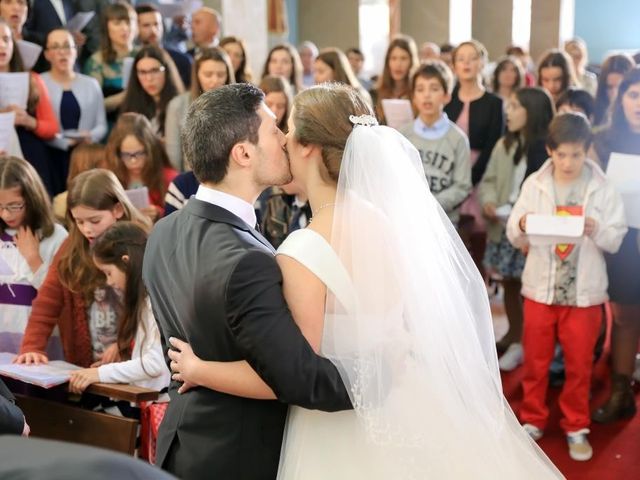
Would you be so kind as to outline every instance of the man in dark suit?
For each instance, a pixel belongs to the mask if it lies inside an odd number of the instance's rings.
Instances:
[[[191,76],[192,60],[190,56],[176,50],[163,46],[161,42],[164,34],[164,29],[162,15],[154,5],[150,4],[139,4],[136,8],[138,19],[138,40],[144,46],[152,45],[164,49],[169,55],[173,61],[186,88],[190,88]]]
[[[218,38],[220,31],[220,14],[214,9],[207,7],[201,7],[192,14],[191,19],[191,28],[192,40],[194,47],[186,52],[193,57],[192,58],[196,59],[204,48],[210,48],[218,45]]]
[[[250,84],[233,84],[205,93],[193,102],[186,117],[182,141],[185,156],[201,185],[184,208],[158,222],[148,241],[143,268],[143,276],[165,344],[171,336],[188,342],[197,356],[204,360],[225,362],[246,360],[276,395],[279,401],[243,398],[203,388],[195,388],[183,394],[177,394],[179,384],[172,382],[169,391],[171,401],[159,432],[157,447],[157,464],[184,479],[209,478],[254,480],[276,478],[288,403],[328,411],[351,409],[351,403],[337,370],[330,361],[315,354],[293,320],[282,294],[282,277],[268,242],[254,227],[256,220],[253,204],[262,190],[270,185],[283,185],[291,180],[283,133],[276,127],[275,117],[264,104],[262,92]]]
[[[33,0],[29,10],[29,15],[23,31],[25,39],[45,47],[48,33],[52,30],[64,27],[69,20],[75,15],[76,11],[75,0],[61,0],[55,4],[50,0]],[[50,69],[50,65],[42,53],[33,68],[34,71],[41,73]],[[71,32],[78,47],[84,45],[86,39],[83,33],[77,32]]]

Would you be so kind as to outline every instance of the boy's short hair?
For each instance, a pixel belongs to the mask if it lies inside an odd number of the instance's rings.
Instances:
[[[586,90],[575,87],[569,87],[558,99],[556,103],[556,109],[558,109],[564,105],[574,106],[579,108],[584,112],[588,119],[591,119],[595,111],[595,101],[592,95]]]
[[[555,150],[562,144],[570,143],[575,144],[580,143],[584,145],[585,151],[589,149],[593,136],[590,124],[585,115],[581,113],[564,113],[556,116],[551,122],[549,126],[549,132],[546,143],[547,147],[551,150]]]
[[[433,78],[437,79],[446,93],[451,95],[453,88],[453,75],[450,68],[441,60],[430,60],[421,64],[414,74],[411,81],[411,92],[414,92],[416,84],[418,78],[432,79]]]

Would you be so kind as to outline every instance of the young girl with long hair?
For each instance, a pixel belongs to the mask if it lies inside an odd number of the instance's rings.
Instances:
[[[84,73],[96,78],[102,89],[104,97],[104,102],[108,120],[111,125],[115,122],[120,105],[124,98],[123,72],[124,58],[132,56],[133,42],[137,33],[137,16],[132,6],[127,2],[120,0],[105,7],[100,16],[100,49],[91,56],[84,65]]]
[[[32,309],[16,363],[47,363],[46,345],[54,327],[58,326],[65,360],[85,368],[111,362],[118,358],[118,350],[115,342],[120,308],[117,296],[105,283],[104,274],[98,270],[93,261],[90,250],[91,244],[112,225],[120,220],[130,220],[150,229],[150,222],[132,206],[116,176],[112,172],[101,169],[94,169],[78,175],[69,187],[67,217],[70,227],[69,236],[53,259],[46,277],[34,301]]]
[[[16,157],[0,156],[0,257],[10,270],[0,273],[0,351],[18,353],[31,310],[32,302],[44,280],[54,255],[68,234],[63,227],[55,223],[48,195],[37,173],[29,163]],[[62,354],[58,338],[49,343],[47,350],[49,355],[55,358],[61,358]]]
[[[96,240],[91,250],[95,266],[106,276],[106,285],[118,292],[122,299],[122,314],[118,325],[116,342],[120,361],[73,372],[70,382],[70,391],[79,393],[83,392],[90,384],[98,382],[109,383],[125,383],[160,391],[169,386],[170,374],[164,359],[159,329],[153,315],[142,277],[142,265],[147,236],[146,230],[135,223],[123,221],[113,225]]]
[[[510,56],[501,58],[497,63],[492,76],[491,88],[493,93],[497,95],[506,102],[516,90],[524,86],[525,76],[521,63],[516,57]]]
[[[484,175],[491,153],[496,143],[503,133],[504,120],[503,102],[498,96],[487,91],[482,82],[482,70],[488,58],[488,54],[484,45],[474,39],[462,43],[453,51],[454,72],[458,82],[452,94],[450,102],[446,105],[445,112],[451,121],[455,122],[468,136],[471,150],[472,178],[473,189],[471,195],[462,205],[459,226],[460,233],[471,252],[478,269],[483,272],[483,258],[486,246],[486,237],[485,224],[477,197],[476,187]]]
[[[294,94],[302,91],[303,87],[302,79],[303,75],[303,69],[301,60],[298,52],[292,44],[284,43],[275,46],[271,49],[268,55],[263,68],[262,77],[269,75],[279,75],[285,77],[289,82],[294,90]]]
[[[236,81],[230,59],[226,52],[220,47],[202,49],[200,55],[196,57],[192,67],[191,90],[177,96],[170,101],[167,107],[167,112],[164,130],[166,149],[171,163],[176,170],[183,171],[188,167],[183,165],[180,135],[180,128],[183,123],[188,108],[192,101],[205,92]]]
[[[261,81],[259,87],[265,94],[265,103],[276,116],[276,122],[279,128],[285,133],[287,132],[287,122],[293,101],[293,96],[290,85],[284,77],[267,75]]]
[[[164,137],[165,123],[168,103],[176,96],[184,92],[184,86],[173,61],[167,53],[155,46],[145,46],[135,56],[125,96],[120,107],[120,112],[133,112],[142,114],[151,121],[155,133]]]
[[[640,283],[637,278],[640,267],[640,232],[638,228],[630,227],[617,254],[605,255],[609,285],[608,291],[613,315],[613,324],[611,336],[612,374],[612,390],[609,400],[593,414],[593,420],[604,423],[633,416],[637,412],[631,378],[634,372],[636,356],[640,339]],[[593,153],[606,170],[611,154],[618,153],[640,156],[640,67],[635,67],[626,74],[620,84],[613,104],[610,126],[596,134]]]
[[[392,40],[389,45],[386,52],[383,71],[371,95],[375,109],[376,114],[380,122],[384,124],[384,113],[382,107],[382,99],[410,99],[411,93],[411,79],[414,72],[419,65],[417,47],[413,38],[403,35],[399,35]]]
[[[41,77],[34,72],[30,72],[27,104],[25,108],[18,105],[8,105],[6,110],[15,112],[14,124],[24,158],[33,165],[40,176],[50,195],[55,191],[53,176],[54,166],[49,158],[45,142],[54,138],[60,129],[49,98],[47,87]],[[0,73],[14,73],[25,72],[25,70],[20,52],[16,45],[9,25],[4,19],[0,18]]]
[[[315,59],[314,66],[314,73],[315,83],[332,82],[344,83],[354,88],[372,105],[372,101],[369,92],[365,90],[356,76],[345,54],[340,50],[336,48],[328,48],[322,50]]]
[[[628,55],[623,54],[609,55],[604,61],[601,68],[600,78],[595,96],[595,103],[594,126],[604,125],[609,122],[611,108],[616,98],[619,86],[625,74],[631,70],[635,65],[633,58]]]
[[[121,115],[110,135],[106,147],[107,162],[116,174],[123,186],[127,189],[133,189],[143,187],[148,187],[150,206],[140,210],[154,221],[164,213],[164,198],[168,185],[177,176],[177,171],[171,167],[168,157],[161,141],[155,134],[150,122],[141,114],[129,112]]]
[[[107,168],[105,152],[105,145],[94,143],[82,143],[73,149],[70,156],[69,169],[66,185],[67,189],[53,198],[53,212],[56,218],[61,224],[65,223],[66,219],[68,188],[72,180],[81,173],[96,168]]]
[[[499,277],[504,289],[504,303],[509,325],[509,331],[498,344],[498,351],[506,351],[499,361],[500,368],[508,372],[522,363],[522,348],[521,344],[523,317],[520,279],[524,267],[525,257],[521,251],[513,247],[506,237],[504,213],[502,219],[498,217],[497,209],[506,205],[514,205],[518,197],[521,185],[527,177],[541,166],[547,158],[545,140],[549,125],[554,115],[554,108],[550,97],[543,89],[536,87],[526,87],[517,91],[509,98],[506,109],[507,125],[507,132],[498,142],[494,148],[485,173],[478,187],[478,195],[487,223],[488,242],[484,258],[484,263],[488,271]]]
[[[596,94],[598,84],[598,80],[595,74],[586,69],[589,61],[588,56],[587,44],[580,37],[575,37],[564,42],[564,51],[568,54],[572,61],[577,80],[582,88],[584,89],[592,95]]]
[[[249,66],[246,52],[247,52],[245,43],[241,38],[233,36],[228,36],[221,39],[219,45],[228,54],[234,71],[235,81],[239,83],[249,83],[253,80],[253,75]]]
[[[571,86],[578,86],[575,71],[570,57],[563,51],[556,49],[551,49],[546,52],[541,59],[538,66],[538,85],[545,89],[551,96],[555,103],[562,94]]]

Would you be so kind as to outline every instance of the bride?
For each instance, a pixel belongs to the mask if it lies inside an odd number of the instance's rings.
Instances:
[[[537,479],[563,477],[521,427],[502,394],[489,306],[483,281],[453,227],[429,191],[417,150],[394,129],[377,125],[368,106],[353,88],[327,83],[301,92],[295,99],[289,122],[287,145],[293,178],[308,194],[314,217],[308,228],[292,233],[279,249],[277,259],[283,273],[285,296],[297,324],[313,348],[335,363],[351,396],[354,411],[327,413],[290,406],[278,475],[278,479]],[[186,343],[172,339],[171,364],[175,379],[185,382],[180,391],[198,385],[240,396],[275,398],[274,394],[255,372],[244,367],[232,383],[223,373],[231,364],[200,361]]]

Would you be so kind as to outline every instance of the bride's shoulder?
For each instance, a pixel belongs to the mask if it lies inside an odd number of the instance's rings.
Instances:
[[[278,254],[287,254],[292,251],[313,249],[319,245],[329,244],[328,240],[320,233],[316,230],[309,227],[291,232],[280,246],[277,251]]]

